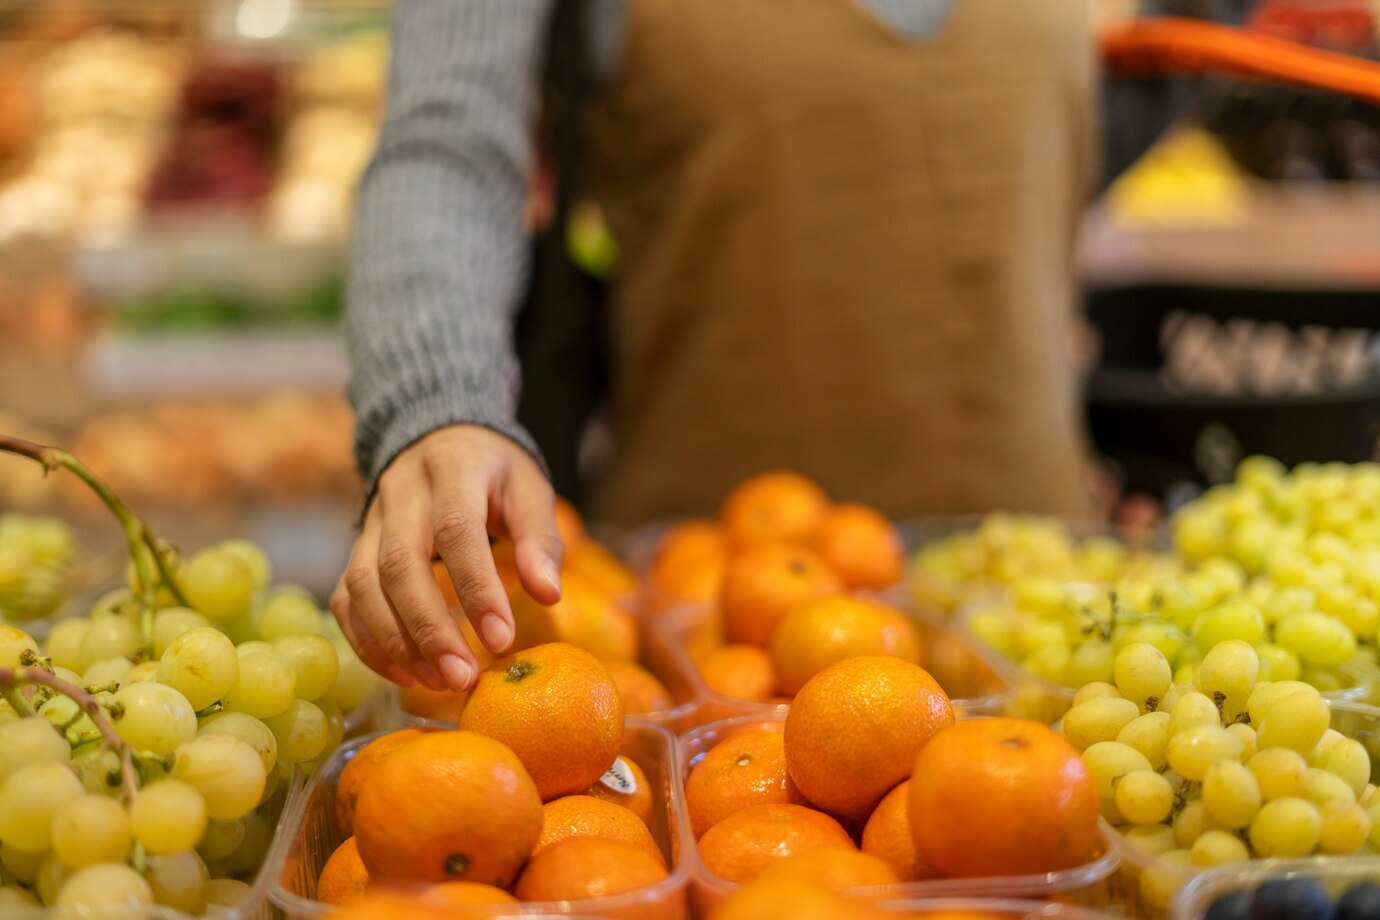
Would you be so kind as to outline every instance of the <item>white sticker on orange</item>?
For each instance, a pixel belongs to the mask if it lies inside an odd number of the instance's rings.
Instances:
[[[628,795],[634,795],[637,791],[637,781],[625,758],[619,756],[609,770],[601,777],[600,782],[613,792]]]

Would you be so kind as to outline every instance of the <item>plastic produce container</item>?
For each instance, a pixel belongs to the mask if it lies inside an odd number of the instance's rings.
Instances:
[[[1117,896],[1125,904],[1128,916],[1146,917],[1155,920],[1166,917],[1175,895],[1212,873],[1193,867],[1167,862],[1129,843],[1123,834],[1104,822],[1104,832],[1114,840],[1121,856],[1121,869],[1115,884]],[[1360,741],[1369,751],[1371,762],[1371,782],[1380,780],[1380,708],[1344,700],[1328,700],[1332,713],[1331,727],[1348,737]],[[1286,863],[1311,863],[1319,860],[1253,860],[1225,867],[1235,876],[1246,877],[1255,871],[1268,872],[1271,866]],[[1347,857],[1327,857],[1326,862],[1339,864],[1355,860]],[[1376,870],[1380,874],[1380,860],[1372,860]]]
[[[1108,915],[1087,908],[1061,902],[1020,899],[982,898],[951,898],[947,897],[888,901],[878,904],[885,912],[902,914],[915,920],[923,920],[927,917],[955,912],[968,912],[1006,920],[1108,920]]]
[[[670,876],[655,885],[621,895],[576,901],[525,904],[496,911],[498,915],[571,915],[605,917],[615,920],[640,920],[651,917],[681,920],[686,916],[686,898],[692,870],[685,857],[694,851],[688,822],[683,809],[683,794],[675,753],[675,739],[667,729],[632,717],[626,721],[622,752],[641,766],[653,788],[655,801],[660,804],[650,828],[671,868]],[[268,898],[287,920],[314,920],[337,913],[330,905],[314,900],[316,881],[325,862],[343,839],[335,822],[335,789],[340,775],[351,757],[378,734],[349,741],[332,755],[290,801],[263,874],[269,878]]]
[[[935,617],[906,610],[919,630],[922,649],[921,666],[928,670],[949,695],[959,717],[1004,714],[1014,694],[1014,687],[993,655]],[[698,699],[697,725],[740,716],[764,716],[788,710],[788,702],[756,702],[729,697],[710,690],[704,683],[689,650],[711,625],[711,607],[695,604],[671,609],[651,624],[651,631],[659,631],[663,634],[655,646],[679,660],[678,669],[688,677]]]
[[[1245,866],[1233,865],[1201,873],[1175,897],[1170,910],[1171,920],[1200,920],[1217,899],[1237,891],[1253,890],[1268,880],[1306,878],[1316,881],[1335,899],[1354,886],[1363,883],[1380,883],[1380,861],[1373,856],[1360,857],[1321,857],[1286,860],[1282,859],[1262,861]]]
[[[639,662],[667,688],[676,704],[672,708],[637,714],[636,718],[664,727],[676,735],[699,724],[700,685],[681,650],[675,647],[673,640],[664,630],[651,628],[644,622],[640,628],[641,637]],[[383,725],[389,728],[406,727],[455,728],[454,720],[434,720],[403,710],[398,689],[390,684],[381,703]]]
[[[858,895],[884,903],[906,900],[976,897],[1025,900],[1054,899],[1098,909],[1109,903],[1110,882],[1120,862],[1120,853],[1104,831],[1105,849],[1096,860],[1074,869],[1036,876],[925,880],[890,886],[859,889]],[[679,780],[682,787],[693,769],[708,751],[724,740],[747,731],[763,729],[784,731],[785,713],[754,716],[743,716],[705,725],[683,736],[678,743]],[[697,847],[691,847],[687,862],[692,868],[692,901],[700,916],[704,916],[738,886],[712,872],[701,860]]]

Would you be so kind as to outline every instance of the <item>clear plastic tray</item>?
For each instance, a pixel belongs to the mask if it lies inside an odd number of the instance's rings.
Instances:
[[[1129,843],[1121,833],[1104,822],[1104,831],[1114,840],[1121,855],[1121,871],[1116,883],[1117,895],[1126,907],[1128,915],[1157,919],[1166,917],[1174,896],[1210,873],[1198,868],[1167,862]],[[1332,713],[1331,727],[1366,746],[1371,758],[1372,782],[1380,778],[1380,708],[1344,700],[1328,700]],[[1253,860],[1228,867],[1232,874],[1242,876],[1284,861],[1268,860]],[[1347,858],[1331,857],[1328,862],[1345,862]],[[1374,860],[1375,867],[1380,871],[1380,860]],[[1291,861],[1305,863],[1311,860]]]
[[[699,724],[700,684],[686,657],[664,630],[652,628],[644,622],[639,630],[641,634],[639,663],[661,681],[676,702],[672,708],[639,714],[635,717],[666,728],[676,735]],[[396,687],[391,685],[385,691],[381,706],[383,725],[390,728],[407,727],[455,728],[457,723],[452,720],[436,720],[413,714],[402,707],[400,695]]]
[[[1060,902],[1005,898],[933,898],[884,901],[878,905],[884,912],[902,914],[914,920],[921,920],[928,916],[958,912],[970,913],[984,917],[1005,918],[1009,920],[1111,920],[1106,914],[1075,905]]]
[[[1171,920],[1201,920],[1209,907],[1219,898],[1240,890],[1252,890],[1267,881],[1300,877],[1316,880],[1334,899],[1359,883],[1380,882],[1380,858],[1368,857],[1323,857],[1283,860],[1263,860],[1243,866],[1233,865],[1201,873],[1175,897],[1170,909]]]
[[[632,717],[625,724],[623,752],[642,767],[661,807],[656,810],[650,828],[672,867],[669,877],[656,884],[631,893],[595,899],[508,906],[498,913],[525,915],[592,915],[623,920],[653,916],[670,920],[684,920],[691,868],[685,855],[694,851],[689,825],[682,806],[683,794],[675,753],[675,739],[667,729]],[[313,920],[335,914],[333,907],[313,899],[318,873],[342,839],[335,818],[335,789],[340,774],[352,756],[378,734],[353,740],[337,750],[289,802],[263,874],[269,878],[269,900],[287,920]]]
[[[1120,853],[1104,833],[1105,852],[1097,859],[1076,869],[1036,876],[925,880],[893,886],[859,889],[856,894],[880,902],[907,899],[981,897],[1017,899],[1053,899],[1093,907],[1103,907],[1108,903],[1109,883],[1120,862]],[[684,735],[678,743],[679,780],[682,787],[694,767],[705,754],[719,743],[742,732],[761,729],[784,730],[785,713],[774,713],[764,715],[742,716],[706,725]],[[692,867],[692,900],[700,916],[705,915],[738,886],[714,873],[700,859],[697,847],[692,847],[688,862]]]
[[[1006,712],[1014,695],[1014,688],[1005,670],[990,653],[933,616],[906,610],[916,624],[920,634],[922,649],[921,665],[926,668],[950,696],[959,717],[1002,714]],[[756,702],[729,697],[710,690],[705,684],[686,646],[712,613],[708,606],[696,604],[671,609],[652,623],[650,631],[663,633],[658,647],[678,659],[680,671],[686,674],[694,687],[698,700],[697,725],[745,715],[764,716],[787,711],[788,702]]]

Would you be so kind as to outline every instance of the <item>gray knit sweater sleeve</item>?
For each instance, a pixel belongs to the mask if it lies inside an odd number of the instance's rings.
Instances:
[[[393,52],[387,108],[380,144],[360,187],[347,293],[347,333],[351,366],[350,395],[357,411],[356,456],[370,486],[397,453],[435,428],[462,422],[483,425],[508,436],[536,454],[530,437],[514,421],[518,378],[511,324],[527,271],[528,240],[522,221],[526,176],[530,160],[538,77],[552,0],[399,0],[393,8]]]

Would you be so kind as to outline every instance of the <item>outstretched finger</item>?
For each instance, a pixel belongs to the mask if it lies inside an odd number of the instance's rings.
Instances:
[[[432,523],[435,545],[451,578],[462,607],[487,648],[493,653],[501,653],[508,648],[514,637],[513,618],[506,594],[498,576],[488,537],[488,509],[489,483],[486,477],[457,469],[438,469],[432,473],[433,490]]]

